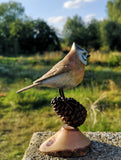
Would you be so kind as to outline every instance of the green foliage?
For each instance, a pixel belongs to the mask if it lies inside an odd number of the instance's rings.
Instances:
[[[107,6],[108,18],[102,21],[99,21],[93,20],[87,24],[84,23],[80,16],[77,15],[72,18],[68,18],[63,29],[64,43],[70,46],[71,46],[72,42],[74,41],[79,44],[83,47],[86,48],[90,50],[92,49],[96,50],[100,49],[105,52],[109,52],[111,50],[116,50],[121,51],[121,9],[121,1],[119,0],[110,0],[107,2]]]
[[[73,42],[78,42],[78,44],[82,44],[80,45],[84,46],[84,41],[83,43],[84,39],[85,35],[84,36],[85,30],[84,23],[81,18],[82,17],[80,17],[76,15],[77,16],[75,16],[71,19],[72,18],[68,18],[63,30],[63,32],[64,38],[68,41],[68,45],[72,45]]]
[[[75,16],[71,19],[72,18],[68,18],[66,23],[63,29],[63,35],[65,39],[65,43],[67,43],[70,47],[72,43],[75,42],[79,44],[83,47],[85,48],[92,49],[92,48],[96,50],[99,49],[100,45],[100,33],[98,21],[94,20],[93,20],[87,25],[82,21],[81,17],[80,17],[76,15],[77,16]]]
[[[107,20],[105,20],[99,23],[100,25],[101,41],[102,46],[101,48],[102,52],[103,50],[109,52],[110,50],[114,50],[112,51],[116,50],[120,51],[121,49],[121,44],[120,46],[121,40],[121,24],[118,23],[113,21]]]
[[[33,47],[37,49],[36,50],[40,52],[47,51],[53,51],[60,50],[60,45],[59,40],[54,30],[55,29],[50,28],[47,24],[46,22],[38,20],[34,21],[35,24],[33,29],[34,33],[34,39],[33,43],[35,46]]]
[[[21,5],[22,4],[17,2],[11,1],[7,3],[1,3],[0,6],[0,22],[3,22],[8,24],[13,22],[17,20],[22,18],[22,16],[26,16],[24,14],[24,7]]]
[[[86,42],[84,42],[88,44],[87,45],[88,49],[93,49],[98,50],[100,48],[101,44],[101,39],[99,26],[99,22],[97,20],[93,19],[88,25],[86,29]]]
[[[0,54],[5,55],[7,55],[11,53],[12,52],[13,54],[13,42],[10,37],[10,25],[17,20],[23,21],[22,20],[26,17],[24,13],[24,7],[20,4],[22,3],[18,3],[16,2],[11,1],[7,3],[1,3],[0,6]]]
[[[46,51],[54,51],[61,50],[60,41],[56,34],[56,31],[48,25],[45,21],[38,19],[34,20],[25,15],[24,8],[21,3],[12,1],[6,3],[1,3],[0,6],[0,54],[6,56],[17,56],[21,54],[25,54],[28,55],[38,53],[42,54]],[[107,2],[107,6],[108,18],[102,21],[98,21],[94,19],[90,22],[88,24],[84,22],[80,16],[76,15],[72,18],[68,17],[67,21],[64,26],[63,31],[63,35],[64,39],[62,41],[65,47],[71,46],[74,41],[83,47],[89,50],[96,50],[100,49],[105,52],[109,52],[111,50],[121,50],[121,17],[120,19],[121,11],[121,4],[120,0],[111,0]]]
[[[108,21],[104,27],[106,40],[107,40],[109,47],[111,50],[121,50],[121,44],[120,46],[121,42],[121,24],[116,23],[118,22]]]
[[[60,50],[60,43],[58,38],[54,29],[49,26],[45,21],[39,19],[35,20],[31,19],[24,14],[24,9],[21,4],[21,3],[10,1],[12,2],[4,3],[0,4],[0,53],[1,55],[14,56],[12,55],[17,56],[21,54],[32,54],[39,53],[43,54],[44,51],[53,51]]]
[[[121,66],[121,56],[119,55],[120,56],[116,55],[116,56],[111,55],[107,61],[109,66],[111,67],[120,66]]]
[[[119,50],[120,52],[121,48],[121,44],[120,46],[121,42],[121,1],[119,0],[109,0],[107,3],[107,7],[108,19],[106,20],[101,21],[100,24],[101,41],[102,46],[101,49],[103,51],[108,51],[109,53],[109,50]]]
[[[115,23],[120,23],[121,25],[121,1],[119,0],[109,0],[107,3],[108,15],[110,20],[117,22]]]

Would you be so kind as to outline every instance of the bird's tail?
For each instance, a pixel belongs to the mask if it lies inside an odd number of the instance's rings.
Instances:
[[[21,89],[16,92],[17,93],[19,93],[26,90],[34,87],[38,85],[39,84],[34,84],[30,85]]]

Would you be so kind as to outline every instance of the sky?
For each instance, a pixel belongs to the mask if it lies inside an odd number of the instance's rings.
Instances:
[[[22,5],[25,9],[25,13],[26,15],[31,17],[34,19],[41,19],[47,22],[47,24],[55,28],[59,31],[61,32],[64,25],[68,17],[73,18],[73,16],[78,15],[87,23],[92,19],[94,18],[98,20],[102,20],[106,18],[107,18],[107,7],[106,9],[107,1],[109,0],[14,0],[14,1],[22,3]],[[10,0],[0,0],[0,4],[3,2],[7,2]]]

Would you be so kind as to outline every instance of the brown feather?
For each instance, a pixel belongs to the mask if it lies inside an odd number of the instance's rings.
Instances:
[[[60,75],[64,73],[66,73],[73,70],[78,67],[80,67],[80,63],[82,62],[80,62],[78,56],[77,58],[77,54],[74,53],[76,52],[70,52],[67,56],[63,57],[65,58],[63,59],[55,65],[46,73],[40,78],[34,81],[34,84],[39,83],[42,81],[55,76]],[[79,66],[76,65],[79,64]],[[79,62],[77,62],[78,60]]]

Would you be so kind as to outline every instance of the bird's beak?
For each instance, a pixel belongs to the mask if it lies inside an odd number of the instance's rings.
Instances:
[[[89,56],[91,55],[87,55],[87,58],[91,57]]]

